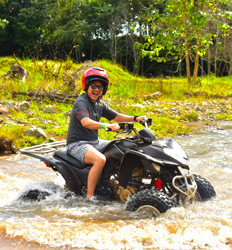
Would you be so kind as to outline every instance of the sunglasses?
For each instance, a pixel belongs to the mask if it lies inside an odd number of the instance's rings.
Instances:
[[[97,88],[101,91],[105,90],[104,89],[104,86],[95,84],[96,83],[94,83],[90,84],[90,85],[92,89],[97,89]]]

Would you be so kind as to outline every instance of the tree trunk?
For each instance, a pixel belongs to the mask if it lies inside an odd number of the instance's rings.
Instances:
[[[188,83],[189,88],[191,84],[191,74],[190,65],[189,52],[188,39],[187,22],[186,4],[186,2],[184,1],[182,2],[183,8],[183,19],[185,34],[185,54],[186,64],[186,68]]]
[[[113,62],[116,62],[117,54],[117,27],[116,22],[117,24],[117,18],[116,16],[112,16],[111,21],[110,19],[110,23],[109,27],[110,25],[111,41],[111,45],[110,49],[111,59]]]
[[[218,52],[218,31],[219,33],[218,28],[218,22],[217,25],[217,35],[215,39],[216,41],[215,46],[214,61],[214,73],[216,77],[217,75],[217,66]]]
[[[199,62],[199,55],[201,42],[200,41],[200,36],[201,32],[200,28],[197,28],[197,39],[196,48],[195,63],[194,68],[193,79],[195,82],[198,76]],[[203,4],[201,4],[200,9],[201,12],[203,8]]]
[[[197,29],[197,36],[196,51],[195,59],[194,68],[193,79],[195,82],[198,76],[199,63],[199,59],[200,43],[200,29]]]
[[[204,68],[204,59],[202,55],[201,60],[201,76],[203,77],[205,75]]]
[[[128,34],[126,34],[126,60],[125,65],[126,63],[126,67],[128,70],[128,46],[129,48],[128,43]]]
[[[93,61],[93,40],[91,38],[91,46],[90,50],[91,48],[90,55],[90,60]]]
[[[209,48],[208,52],[208,56],[207,65],[208,70],[207,71],[208,75],[210,75],[211,69],[211,52]]]
[[[229,76],[231,76],[232,74],[232,67],[231,60],[230,60],[229,64],[228,68],[229,66],[228,75]]]

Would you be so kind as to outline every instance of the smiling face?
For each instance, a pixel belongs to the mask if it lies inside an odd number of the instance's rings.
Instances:
[[[94,81],[90,83],[87,93],[92,102],[96,102],[101,95],[103,94],[103,90],[100,90],[99,91],[99,86],[100,88],[101,89],[100,85],[101,86],[103,86],[102,82],[98,81]]]

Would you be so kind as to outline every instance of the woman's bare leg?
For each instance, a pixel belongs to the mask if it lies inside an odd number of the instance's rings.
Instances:
[[[94,196],[94,192],[98,182],[101,176],[102,172],[103,169],[106,162],[106,159],[104,155],[97,150],[95,149],[91,149],[87,151],[84,158],[84,163],[93,165],[89,172],[87,184],[87,193],[86,197],[87,199],[93,196]]]

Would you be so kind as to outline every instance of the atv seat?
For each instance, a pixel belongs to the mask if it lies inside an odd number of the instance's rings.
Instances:
[[[55,158],[61,159],[71,165],[80,169],[83,169],[87,167],[88,165],[80,163],[82,162],[78,160],[73,157],[67,153],[67,149],[65,148],[61,148],[56,151],[55,150],[54,157]]]

